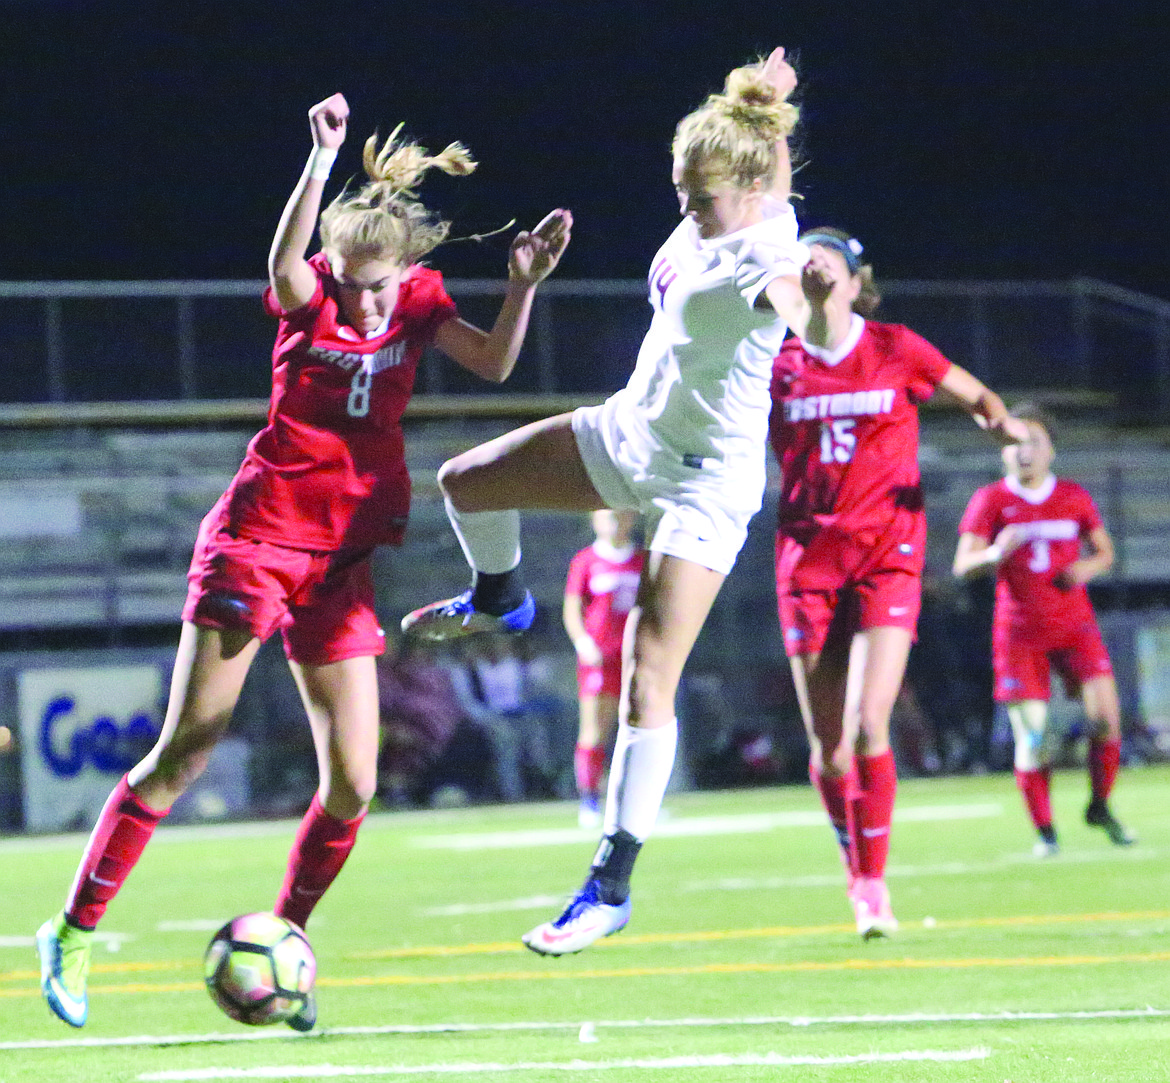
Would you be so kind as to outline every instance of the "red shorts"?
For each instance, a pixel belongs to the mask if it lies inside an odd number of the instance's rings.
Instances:
[[[830,634],[846,636],[875,627],[900,627],[915,632],[921,605],[921,576],[924,559],[926,527],[924,515],[899,511],[886,531],[877,537],[864,539],[829,528],[821,530],[806,546],[789,537],[777,538],[776,574],[779,616],[788,657],[822,651]]]
[[[374,599],[369,560],[371,549],[316,552],[290,549],[266,542],[234,537],[220,529],[222,521],[215,509],[202,522],[188,576],[189,590],[181,617],[203,627],[245,631],[264,641],[279,627],[288,659],[303,664],[322,665],[355,657],[381,655],[384,650],[384,635],[374,609]]]
[[[1112,675],[1111,661],[1096,622],[1091,619],[1058,636],[1038,637],[1009,626],[995,625],[992,639],[995,701],[1005,703],[1031,699],[1047,701],[1050,697],[1050,670],[1054,668],[1062,680],[1067,695],[1076,697],[1084,683],[1097,677]]]
[[[588,666],[578,663],[577,672],[578,693],[581,698],[603,695],[619,696],[621,691],[621,655],[603,658],[601,666]]]

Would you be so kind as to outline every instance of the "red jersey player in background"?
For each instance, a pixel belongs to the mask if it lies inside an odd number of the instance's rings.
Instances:
[[[278,628],[311,725],[320,771],[320,784],[295,839],[274,912],[301,927],[346,860],[375,787],[379,725],[375,657],[383,652],[383,635],[374,611],[369,559],[375,545],[400,543],[408,514],[409,484],[400,422],[422,350],[432,342],[463,367],[490,381],[506,379],[518,356],[537,284],[554,268],[568,240],[572,217],[560,210],[512,241],[506,297],[490,334],[461,320],[438,275],[417,262],[446,238],[448,227],[414,198],[414,190],[431,166],[451,174],[468,174],[476,164],[459,143],[434,156],[393,134],[380,149],[372,136],[362,156],[369,183],[338,196],[320,215],[321,252],[307,259],[329,169],[346,135],[349,108],[338,93],[309,110],[314,148],[281,217],[270,252],[266,309],[279,320],[273,356],[273,388],[267,425],[252,441],[236,477],[201,525],[189,574],[189,587],[166,717],[156,746],[116,785],[94,828],[63,910],[37,930],[43,993],[55,1013],[72,1026],[83,1026],[87,1015],[86,980],[94,928],[172,804],[201,773],[228,722],[259,644]],[[289,1022],[298,1031],[312,1028],[317,1010],[312,1002]]]
[[[1071,696],[1079,691],[1090,726],[1088,765],[1092,795],[1084,817],[1089,824],[1103,828],[1113,843],[1125,846],[1134,840],[1109,810],[1108,801],[1120,762],[1120,703],[1110,661],[1084,584],[1111,568],[1114,554],[1112,542],[1093,500],[1084,487],[1050,472],[1054,454],[1050,424],[1034,406],[1019,406],[1012,414],[1028,424],[1029,439],[1003,450],[1006,478],[975,491],[961,521],[953,572],[962,577],[994,568],[996,579],[993,631],[994,699],[1008,710],[1015,742],[1015,777],[1040,838],[1033,851],[1042,858],[1059,852],[1050,804],[1051,738],[1046,740],[1051,667],[1055,667]]]
[[[601,824],[600,787],[609,749],[616,731],[621,684],[623,634],[628,616],[635,603],[644,557],[631,538],[637,517],[631,510],[615,511],[606,509],[593,512],[591,519],[596,541],[576,554],[570,563],[563,601],[563,624],[573,644],[578,660],[579,729],[574,758],[575,776],[580,803],[578,820],[581,827],[597,827]]]
[[[918,465],[918,404],[941,387],[999,439],[1012,440],[1027,434],[1022,422],[1011,420],[1000,398],[909,328],[866,320],[879,301],[870,266],[861,262],[861,244],[841,230],[819,229],[801,235],[811,254],[802,282],[813,312],[803,339],[790,338],[773,365],[771,439],[782,474],[776,554],[776,574],[780,621],[811,749],[810,776],[820,794],[840,843],[859,934],[867,939],[897,930],[884,877],[896,783],[896,769],[889,743],[890,714],[901,685],[919,613],[926,527]]]

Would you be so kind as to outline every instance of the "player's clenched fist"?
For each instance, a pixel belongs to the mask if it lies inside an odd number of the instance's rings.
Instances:
[[[339,148],[345,140],[349,107],[343,95],[339,92],[313,106],[308,113],[315,146],[333,149]]]

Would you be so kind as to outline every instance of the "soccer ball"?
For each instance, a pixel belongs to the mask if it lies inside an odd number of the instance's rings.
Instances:
[[[297,926],[271,913],[253,913],[234,918],[222,927],[211,940],[204,957],[205,982],[212,999],[230,1018],[248,1025],[267,1025],[286,1021],[304,1005],[313,987],[316,973],[315,957],[306,936]]]

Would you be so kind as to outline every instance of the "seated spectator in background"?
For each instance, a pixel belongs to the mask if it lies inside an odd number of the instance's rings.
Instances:
[[[968,589],[949,577],[943,577],[927,567],[922,580],[922,607],[918,624],[918,638],[911,651],[906,676],[930,724],[939,765],[925,773],[985,772],[991,764],[992,701],[990,648],[985,648],[984,615]],[[931,767],[927,756],[923,767]]]
[[[533,795],[548,796],[544,791],[552,774],[547,738],[538,716],[525,710],[523,687],[523,669],[506,641],[498,645],[489,637],[459,641],[440,656],[450,679],[462,720],[444,758],[445,767],[461,777],[471,799],[519,802]]]
[[[486,707],[500,717],[513,732],[525,797],[554,797],[555,769],[545,717],[532,708],[526,662],[521,658],[510,635],[493,634],[472,640],[467,646],[469,674],[474,693]]]
[[[381,744],[378,766],[379,796],[384,803],[394,806],[424,803],[430,774],[445,752],[463,715],[448,671],[436,661],[434,649],[422,642],[408,640],[395,649],[387,642],[387,652],[379,662],[378,672],[381,730]]]

